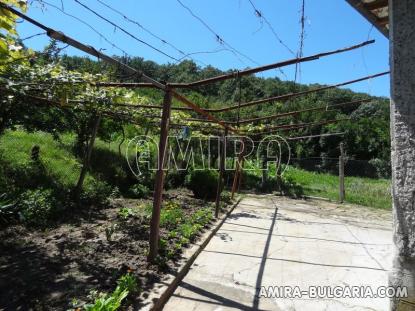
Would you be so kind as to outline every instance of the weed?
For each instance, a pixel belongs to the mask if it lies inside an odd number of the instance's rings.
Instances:
[[[100,293],[95,290],[91,290],[88,296],[89,299],[95,302],[92,304],[87,304],[83,307],[85,311],[114,311],[119,309],[124,299],[131,293],[137,293],[139,290],[139,288],[136,277],[130,273],[127,273],[119,278],[117,282],[117,286],[115,290],[110,294],[106,293]],[[73,306],[75,301],[77,305],[77,301],[75,298],[71,301]]]
[[[191,221],[192,223],[196,223],[204,226],[205,225],[209,223],[212,219],[213,216],[210,208],[204,208],[196,211],[191,217]]]
[[[128,218],[136,216],[136,211],[130,208],[122,207],[124,208],[120,208],[120,210],[118,212],[118,217],[124,220],[127,220]]]
[[[161,238],[160,237],[159,243],[159,247],[161,251],[162,251],[166,250],[168,243],[165,239]]]
[[[171,201],[167,201],[164,205],[160,215],[160,226],[164,228],[170,229],[174,229],[179,224],[183,221],[184,217],[184,213],[179,204],[175,202]]]
[[[88,304],[84,306],[84,310],[89,311],[113,311],[118,310],[121,305],[122,301],[127,297],[129,293],[128,290],[121,290],[118,286],[115,291],[111,294],[103,293],[99,293],[97,298],[95,298],[94,304]]]
[[[112,237],[113,235],[116,231],[118,227],[118,225],[116,224],[111,224],[109,227],[105,228],[105,232],[107,241],[110,242],[112,241]]]
[[[132,273],[127,273],[119,278],[117,282],[119,288],[120,286],[121,290],[128,290],[129,293],[135,293],[139,292],[139,288],[138,284],[137,279]]]
[[[18,204],[20,212],[19,213],[20,218],[25,224],[33,226],[40,226],[45,227],[57,211],[54,209],[55,205],[54,199],[52,195],[52,190],[48,189],[47,190],[41,189],[36,190],[28,190],[20,196]]]

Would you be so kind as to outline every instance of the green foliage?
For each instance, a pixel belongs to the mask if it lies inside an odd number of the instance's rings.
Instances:
[[[169,230],[168,236],[170,243],[163,239],[160,240],[160,248],[167,258],[170,259],[174,258],[178,254],[179,254],[183,246],[194,240],[203,228],[212,220],[213,216],[211,208],[203,208],[197,210],[191,216],[181,217],[180,221],[175,223],[175,226],[170,227],[170,232]]]
[[[133,185],[129,188],[128,194],[130,197],[138,199],[145,198],[150,194],[150,191],[145,185],[139,184],[138,183]]]
[[[129,291],[125,290],[120,292],[116,291],[115,291],[111,294],[101,293],[97,295],[99,296],[95,299],[94,304],[89,304],[84,306],[84,310],[89,311],[114,311],[119,309],[123,300],[128,296],[128,292]]]
[[[198,210],[190,216],[190,219],[191,223],[196,224],[202,225],[203,226],[207,224],[211,221],[213,217],[211,208],[204,208]]]
[[[184,213],[181,207],[178,203],[172,201],[168,201],[164,203],[164,204],[160,214],[160,226],[164,228],[170,229],[174,228],[181,222],[182,222],[184,217]]]
[[[297,182],[295,180],[293,177],[287,174],[278,177],[279,184],[280,188],[281,191],[286,195],[297,197],[301,197],[304,193],[302,186]]]
[[[115,232],[117,231],[118,227],[118,225],[114,223],[115,224],[112,224],[106,228],[105,229],[105,233],[107,241],[110,242],[112,241],[112,237]]]
[[[46,188],[53,186],[64,191],[69,189],[75,186],[78,178],[81,165],[66,147],[66,143],[70,144],[70,137],[67,135],[61,143],[53,139],[52,135],[41,132],[30,133],[20,130],[14,131],[6,131],[0,138],[0,170],[4,174],[1,182],[7,184],[8,190],[19,189],[30,189],[42,186]],[[41,165],[34,165],[30,158],[31,150],[34,145],[40,146],[40,159]]]
[[[91,178],[85,181],[81,195],[81,200],[84,204],[91,205],[93,204],[98,205],[102,205],[108,202],[108,200],[112,192],[112,187],[108,184],[106,182]]]
[[[0,8],[0,73],[6,68],[8,64],[17,60],[24,57],[25,55],[23,48],[18,42],[18,39],[16,29],[16,22],[17,16],[16,16],[7,10]],[[21,10],[25,11],[27,6],[26,1],[20,0],[5,0],[1,2],[7,5],[16,7]]]
[[[390,178],[391,176],[391,163],[388,161],[375,158],[377,159],[371,159],[369,162],[370,165],[374,168],[375,172],[376,172],[374,177],[379,178]]]
[[[12,200],[8,199],[6,194],[4,193],[0,195],[0,224],[3,223],[7,223],[11,222],[14,217],[16,213],[16,204]]]
[[[217,190],[217,185],[219,176],[218,172],[211,170],[193,170],[186,178],[186,184],[189,189],[192,190],[196,198],[208,200],[212,200],[215,198]]]
[[[233,201],[231,197],[231,192],[227,191],[222,191],[221,196],[221,202],[227,205],[231,204]]]
[[[185,185],[185,181],[187,174],[187,170],[173,170],[175,171],[168,172],[166,179],[166,186],[168,189],[173,188],[177,188],[182,187]]]
[[[118,212],[118,217],[124,220],[128,220],[127,219],[136,215],[136,211],[130,208],[122,207],[124,208],[120,208],[120,210]]]
[[[51,190],[38,189],[36,190],[28,190],[23,193],[19,198],[18,203],[19,211],[19,215],[22,221],[26,224],[32,226],[44,227],[48,225],[49,221],[56,215],[58,211],[56,205],[54,201],[54,197]]]
[[[372,207],[386,209],[390,209],[392,205],[390,187],[390,180],[382,179],[374,179],[358,177],[351,177],[345,176],[346,202]],[[323,173],[309,172],[301,169],[290,167],[283,175],[293,180],[302,187],[305,195],[317,196],[331,199],[337,201],[339,193],[338,176]]]
[[[126,290],[130,293],[137,293],[139,290],[139,286],[137,280],[137,278],[131,273],[127,273],[119,278],[117,282],[118,286],[120,289],[121,290]]]
[[[199,224],[183,223],[178,229],[179,232],[182,238],[183,236],[185,239],[190,241],[191,240],[197,235],[203,226]],[[188,243],[183,243],[186,244]]]
[[[110,294],[93,292],[91,296],[93,297],[94,303],[85,305],[84,308],[85,311],[114,311],[120,308],[122,303],[127,297],[131,293],[136,293],[139,289],[138,285],[137,280],[131,273],[128,273],[119,278],[116,289]]]

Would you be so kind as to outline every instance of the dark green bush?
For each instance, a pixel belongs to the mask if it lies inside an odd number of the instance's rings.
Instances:
[[[217,171],[209,170],[194,170],[190,174],[186,176],[186,186],[191,190],[192,190],[196,198],[207,200],[211,200],[215,199],[217,190],[217,185],[219,176]]]
[[[23,193],[19,198],[18,202],[19,216],[22,222],[28,225],[32,226],[43,227],[47,226],[49,222],[53,217],[57,215],[58,210],[55,199],[53,195],[52,190],[48,189],[37,189],[35,190],[28,190]]]
[[[369,161],[369,165],[373,166],[376,172],[376,176],[374,177],[381,178],[390,178],[391,176],[391,166],[390,161],[383,160],[381,159],[376,158]]]
[[[134,184],[136,185],[132,185],[129,189],[128,194],[130,197],[139,199],[141,198],[145,198],[149,195],[150,191],[145,185],[139,184]]]
[[[108,200],[111,195],[112,191],[112,187],[105,182],[91,178],[87,180],[84,184],[83,189],[81,196],[81,201],[85,204],[89,205],[93,204],[98,205],[102,205],[108,202]]]
[[[221,202],[222,202],[228,205],[229,204],[231,204],[233,200],[232,200],[231,196],[231,192],[227,191],[222,191],[221,196]]]
[[[183,187],[185,184],[187,172],[186,170],[174,170],[176,171],[169,172],[166,179],[166,186],[168,189],[175,188]]]

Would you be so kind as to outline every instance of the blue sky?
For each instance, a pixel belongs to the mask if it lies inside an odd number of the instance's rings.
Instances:
[[[375,39],[376,43],[362,49],[323,58],[316,61],[304,63],[301,67],[302,71],[299,81],[303,83],[333,84],[388,70],[388,40],[374,28],[343,0],[306,0],[305,12],[306,16],[304,50],[304,56],[357,44],[368,39]],[[279,43],[266,23],[262,23],[255,15],[253,9],[248,0],[180,0],[205,21],[231,46],[260,64],[266,64],[292,58],[288,49]],[[121,1],[101,0],[120,11],[186,53],[220,50],[224,48],[204,26],[194,18],[175,0],[125,0]],[[45,0],[63,9],[67,12],[85,21],[130,55],[137,56],[160,63],[173,62],[169,58],[136,41],[100,19],[72,0]],[[272,25],[278,35],[291,50],[297,52],[299,44],[301,0],[251,0]],[[87,26],[55,9],[46,5],[42,7],[35,0],[27,14],[48,26],[64,32],[82,42],[104,50],[108,54],[123,55],[120,51],[114,48]],[[78,0],[123,27],[141,39],[177,58],[182,57],[178,52],[113,12],[95,0]],[[209,64],[224,70],[257,66],[243,57],[237,57],[227,50],[217,53],[201,54],[194,55],[200,65]],[[389,75],[349,86],[353,90],[380,96],[389,96]],[[259,74],[265,77],[277,76],[284,80],[294,80],[294,66],[283,68],[285,76],[275,70]],[[38,28],[24,22],[17,27],[22,38],[40,32]],[[48,42],[47,36],[39,36],[26,41],[27,46],[41,50]],[[70,55],[86,55],[72,48],[67,48],[66,53]]]

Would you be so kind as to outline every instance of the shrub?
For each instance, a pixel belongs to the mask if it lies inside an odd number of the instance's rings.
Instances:
[[[52,190],[48,189],[38,189],[36,190],[28,190],[21,195],[18,202],[18,207],[20,211],[19,215],[21,219],[25,224],[33,226],[46,226],[53,217],[57,213],[55,200],[52,194]]]
[[[226,203],[224,204],[228,204],[227,205],[232,203],[231,193],[228,191],[223,191],[221,194],[221,202]]]
[[[83,189],[81,196],[81,201],[86,204],[90,205],[91,204],[101,205],[106,203],[111,195],[112,191],[112,187],[105,182],[91,178],[86,180],[84,184]]]
[[[390,178],[391,176],[391,166],[390,161],[383,160],[381,159],[376,158],[371,160],[370,159],[369,163],[372,167],[373,166],[376,172],[376,177],[379,178]]]
[[[217,184],[219,176],[217,172],[212,170],[195,170],[190,173],[186,178],[186,184],[189,189],[192,190],[196,198],[208,200],[213,200],[216,196],[217,188]]]
[[[166,179],[166,186],[168,189],[172,188],[176,188],[183,187],[185,184],[187,172],[186,170],[178,170],[180,171],[174,170],[176,171],[169,172]]]
[[[139,184],[135,184],[129,188],[128,195],[131,197],[136,198],[138,199],[147,197],[149,195],[150,191],[145,185]]]

